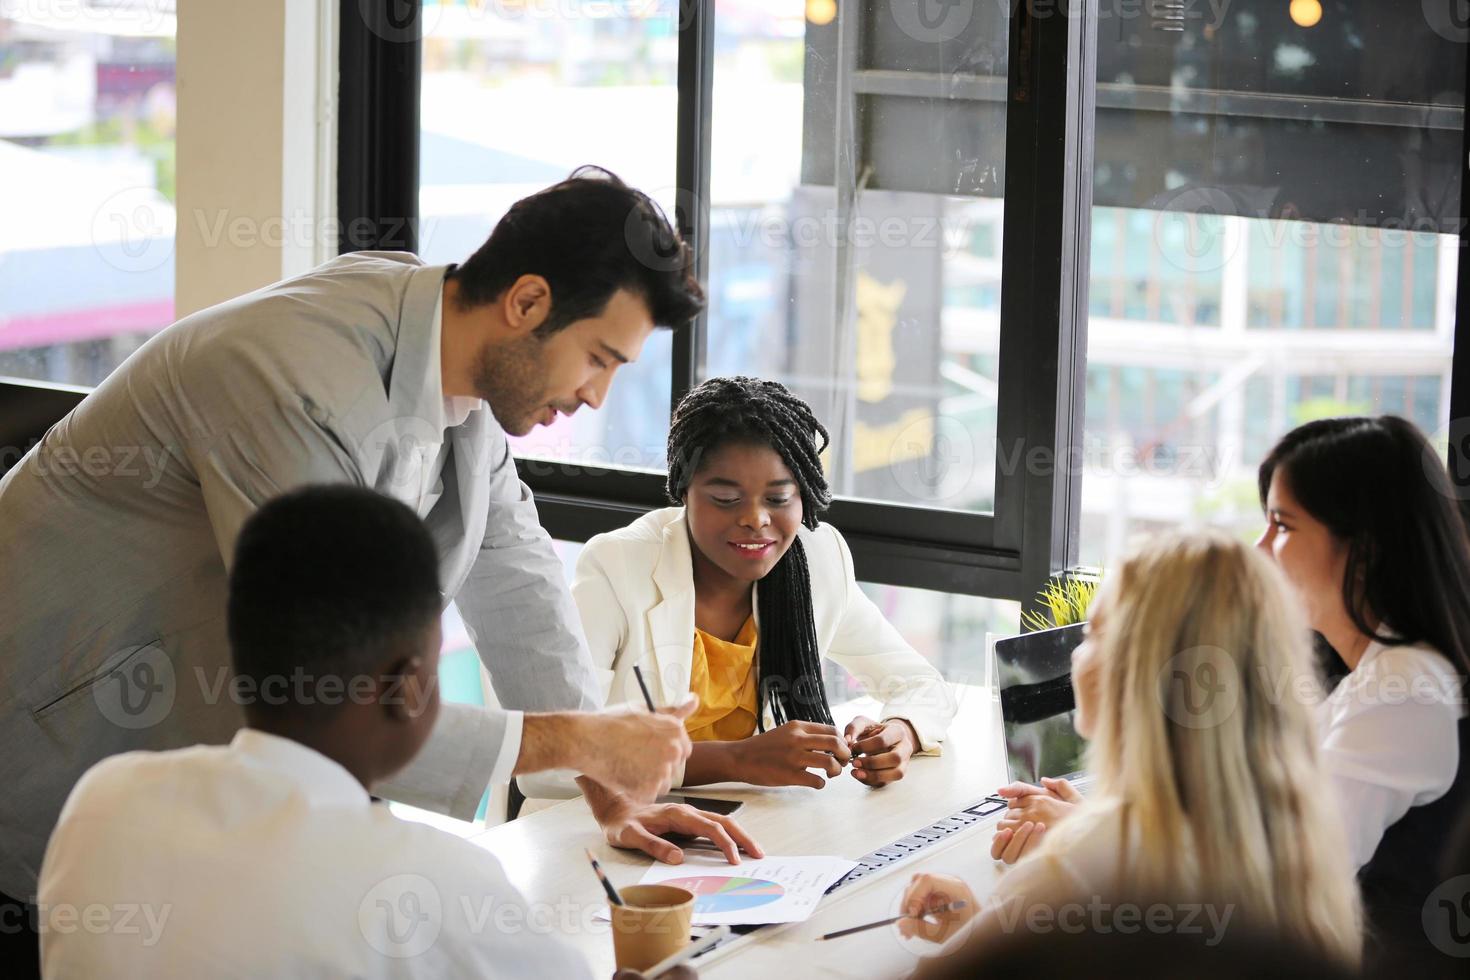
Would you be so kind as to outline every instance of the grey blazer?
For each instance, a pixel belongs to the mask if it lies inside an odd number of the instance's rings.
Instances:
[[[87,768],[107,754],[229,741],[244,719],[230,684],[225,624],[226,573],[238,529],[254,508],[287,489],[310,483],[347,482],[383,490],[417,486],[442,441],[426,382],[440,365],[429,334],[446,270],[402,253],[358,253],[333,260],[316,270],[186,317],[149,340],[63,420],[0,481],[0,814],[0,892],[32,896],[46,840],[70,789]],[[486,409],[452,432],[442,491],[425,520],[439,549],[445,602],[456,599],[503,706],[522,710],[595,709],[602,701],[560,562],[515,469],[507,438]],[[518,717],[502,710],[446,705],[428,746],[383,795],[468,818],[473,814]]]

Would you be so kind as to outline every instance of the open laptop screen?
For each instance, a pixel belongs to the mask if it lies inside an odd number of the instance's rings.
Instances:
[[[1082,642],[1084,626],[1078,625],[996,640],[995,661],[1008,770],[1011,779],[1036,783],[1041,776],[1075,778],[1081,773],[1085,742],[1074,726],[1075,704],[1070,675],[1072,651]]]

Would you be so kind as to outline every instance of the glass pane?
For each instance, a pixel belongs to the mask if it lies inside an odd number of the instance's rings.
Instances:
[[[82,0],[65,4],[0,4],[0,225],[0,375],[95,386],[147,337],[174,320],[176,61],[174,2],[129,5],[104,0]]]
[[[1020,605],[1014,601],[932,591],[914,588],[862,583],[861,587],[909,644],[940,671],[947,681],[959,685],[984,686],[989,683],[987,657],[987,635],[1011,636],[1019,631]],[[833,704],[863,696],[861,686],[842,668],[829,661],[824,663],[824,673],[829,699]]]
[[[986,511],[993,510],[1007,31],[1006,4],[838,3],[828,0],[716,0],[709,290],[712,301],[706,375],[750,374],[781,381],[810,402],[833,436],[826,469],[839,494],[928,507]]]
[[[480,246],[511,203],[564,178],[581,164],[599,164],[654,197],[672,217],[674,201],[678,0],[494,3],[448,0],[425,3],[421,111],[420,253],[429,263],[460,262]],[[661,469],[669,415],[671,337],[660,330],[635,365],[620,369],[602,410],[585,410],[511,442],[517,455]]]
[[[1302,421],[1342,414],[1399,413],[1441,440],[1447,423],[1455,295],[1465,31],[1438,30],[1390,4],[1249,3],[1185,18],[1175,31],[1136,17],[1100,21],[1081,561],[1107,565],[1137,532],[1188,522],[1216,522],[1253,538],[1261,528],[1254,470],[1276,439]]]

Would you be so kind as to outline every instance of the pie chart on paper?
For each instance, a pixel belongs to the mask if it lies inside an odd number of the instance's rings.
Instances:
[[[743,877],[703,876],[666,879],[663,884],[685,889],[695,896],[694,914],[714,915],[739,912],[762,906],[780,900],[787,892],[782,885],[768,880]]]

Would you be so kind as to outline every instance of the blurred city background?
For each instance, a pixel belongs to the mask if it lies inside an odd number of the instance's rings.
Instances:
[[[1464,50],[1387,1],[1239,0],[1217,11],[1201,3],[1177,30],[1104,1],[1100,25],[1084,441],[1061,466],[1083,466],[1081,563],[1105,567],[1136,533],[1203,520],[1254,538],[1261,526],[1253,472],[1274,439],[1298,422],[1338,413],[1400,413],[1439,439],[1447,423],[1454,311]],[[837,0],[717,0],[710,202],[708,375],[755,374],[785,382],[809,400],[834,433],[827,468],[838,493],[923,507],[984,512],[991,508],[996,466],[1028,466],[1022,448],[996,443],[996,402],[1004,219],[1006,4],[975,3],[964,26],[937,42],[881,4],[862,3],[862,44],[843,42]],[[48,5],[0,2],[0,375],[94,386],[173,315],[175,210],[175,15],[172,1],[83,0],[87,16],[53,17]],[[462,0],[425,5],[419,252],[431,263],[463,260],[513,201],[591,163],[607,167],[672,209],[675,204],[677,0]],[[608,404],[516,441],[520,454],[659,470],[668,423],[670,339],[662,332],[618,382]],[[1016,602],[865,585],[907,637],[953,679],[982,682],[984,635],[1017,631]],[[452,612],[445,669],[472,692],[478,667]]]

